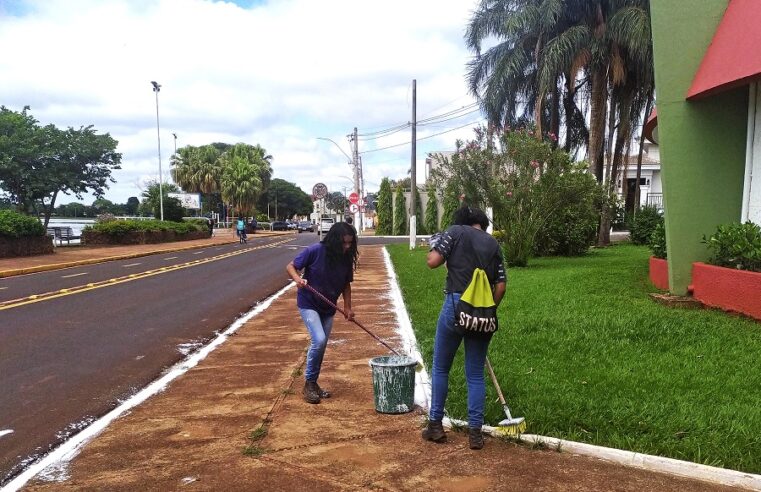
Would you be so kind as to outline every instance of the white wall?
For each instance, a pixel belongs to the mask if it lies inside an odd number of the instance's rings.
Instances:
[[[746,164],[746,174],[743,199],[743,210],[741,220],[744,222],[749,220],[761,225],[761,83],[751,84],[749,116],[748,153]]]

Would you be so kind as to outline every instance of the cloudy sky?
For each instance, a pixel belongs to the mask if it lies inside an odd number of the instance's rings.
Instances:
[[[139,196],[146,181],[158,178],[159,168],[155,97],[150,81],[162,84],[159,99],[161,158],[165,179],[169,179],[169,159],[176,143],[178,147],[216,142],[260,144],[273,156],[274,177],[292,181],[308,193],[316,182],[325,182],[332,191],[352,190],[352,170],[342,152],[352,153],[346,136],[357,126],[359,132],[366,191],[376,191],[384,175],[394,179],[406,177],[411,160],[410,128],[387,135],[382,131],[410,122],[412,109],[412,80],[417,79],[417,120],[450,114],[418,128],[417,162],[418,182],[423,183],[425,153],[451,149],[456,139],[470,137],[473,124],[483,121],[465,84],[465,65],[471,56],[464,46],[463,33],[477,0],[241,0],[233,2],[206,0],[0,0],[0,104],[19,112],[26,104],[41,124],[52,123],[60,127],[89,125],[116,138],[124,159],[105,198],[122,203],[130,196]],[[76,200],[72,197],[61,197],[59,204]],[[317,137],[333,139],[337,145]]]

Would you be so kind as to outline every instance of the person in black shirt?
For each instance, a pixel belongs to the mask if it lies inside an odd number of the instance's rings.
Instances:
[[[445,403],[448,391],[449,372],[460,343],[464,341],[465,353],[465,370],[468,394],[468,411],[469,443],[471,449],[481,449],[483,445],[482,429],[485,401],[484,367],[490,338],[478,338],[460,334],[454,329],[455,309],[476,268],[480,267],[485,270],[493,291],[495,304],[499,305],[506,291],[506,278],[501,249],[496,240],[485,231],[488,226],[488,219],[482,210],[465,206],[456,211],[453,226],[431,240],[431,248],[427,257],[427,265],[433,269],[446,263],[447,273],[444,301],[440,313],[435,335],[432,370],[432,391],[428,426],[422,432],[423,439],[436,442],[446,442],[446,436],[442,424]]]

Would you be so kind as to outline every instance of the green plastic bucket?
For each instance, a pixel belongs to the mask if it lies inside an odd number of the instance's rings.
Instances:
[[[412,411],[414,403],[415,371],[418,362],[408,356],[378,356],[370,360],[372,370],[375,406],[376,412],[394,414],[406,413]]]

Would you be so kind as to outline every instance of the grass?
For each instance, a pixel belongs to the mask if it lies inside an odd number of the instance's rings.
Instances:
[[[647,279],[647,248],[629,245],[592,250],[585,258],[534,258],[528,268],[510,268],[507,294],[499,310],[500,328],[490,346],[490,358],[513,414],[527,417],[528,432],[757,473],[761,473],[761,370],[757,359],[761,349],[761,323],[710,310],[688,310],[665,307],[650,300],[647,293],[655,291]],[[429,367],[446,269],[427,270],[424,250],[409,251],[405,245],[388,246],[423,357]],[[466,418],[466,395],[461,348],[451,373],[447,410],[454,418]],[[488,384],[486,422],[494,424],[504,417],[493,388]]]

